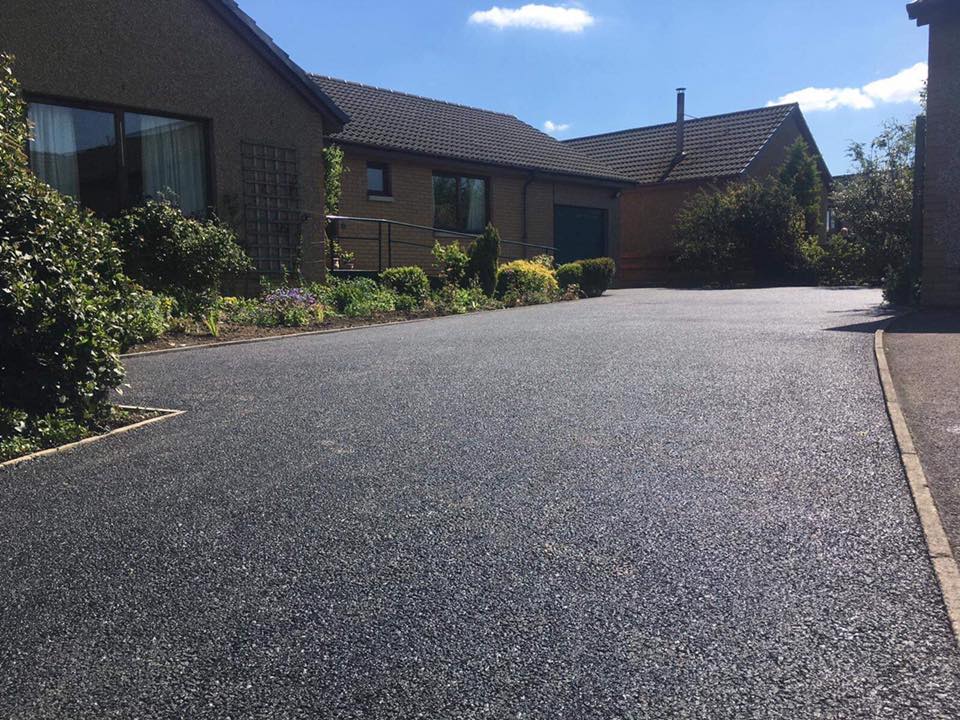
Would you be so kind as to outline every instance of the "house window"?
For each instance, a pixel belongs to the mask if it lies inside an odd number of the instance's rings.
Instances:
[[[27,109],[34,136],[29,145],[31,168],[40,179],[104,217],[116,215],[120,210],[142,204],[145,200],[163,197],[178,205],[186,215],[203,216],[208,208],[208,184],[205,125],[198,121],[142,114],[107,108],[88,109],[59,104],[32,102]]]
[[[367,190],[368,196],[389,197],[392,195],[392,191],[390,179],[390,169],[387,164],[377,163],[367,163]]]
[[[481,233],[488,222],[487,204],[488,190],[488,181],[484,178],[434,173],[433,178],[434,212],[434,224],[435,228],[471,233]]]

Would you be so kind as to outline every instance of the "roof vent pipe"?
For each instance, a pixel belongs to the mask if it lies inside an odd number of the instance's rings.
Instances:
[[[677,88],[677,117],[676,130],[677,156],[683,156],[685,147],[685,94],[686,88]]]

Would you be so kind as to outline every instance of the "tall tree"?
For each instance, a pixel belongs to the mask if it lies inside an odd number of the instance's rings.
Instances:
[[[810,235],[819,235],[821,227],[823,192],[819,166],[816,157],[810,153],[807,143],[801,137],[787,150],[787,158],[780,170],[780,182],[790,191],[804,215],[806,232]]]

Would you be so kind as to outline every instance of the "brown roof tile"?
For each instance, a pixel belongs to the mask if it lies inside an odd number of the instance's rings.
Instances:
[[[791,104],[763,108],[689,120],[685,124],[685,156],[676,164],[676,123],[671,123],[567,140],[564,144],[588,154],[638,183],[647,184],[718,178],[738,175],[743,172],[777,129],[798,106]]]
[[[631,181],[604,164],[572,147],[566,145],[510,115],[441,101],[322,76],[312,75],[313,81],[352,118],[341,132],[330,137],[334,141],[500,166],[506,166],[555,174],[626,183]]]

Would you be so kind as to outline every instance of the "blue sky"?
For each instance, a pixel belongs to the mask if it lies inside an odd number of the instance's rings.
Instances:
[[[925,71],[927,32],[907,20],[904,0],[678,0],[584,0],[574,3],[534,3],[482,0],[423,0],[417,1],[353,0],[349,3],[312,0],[239,0],[242,6],[303,68],[314,72],[513,114],[542,130],[549,120],[557,137],[571,137],[670,121],[675,113],[675,87],[688,87],[687,113],[702,116],[761,106],[780,99],[800,98],[812,131],[833,173],[845,172],[849,165],[845,151],[850,140],[871,140],[886,118],[908,120],[919,112],[914,92]]]

